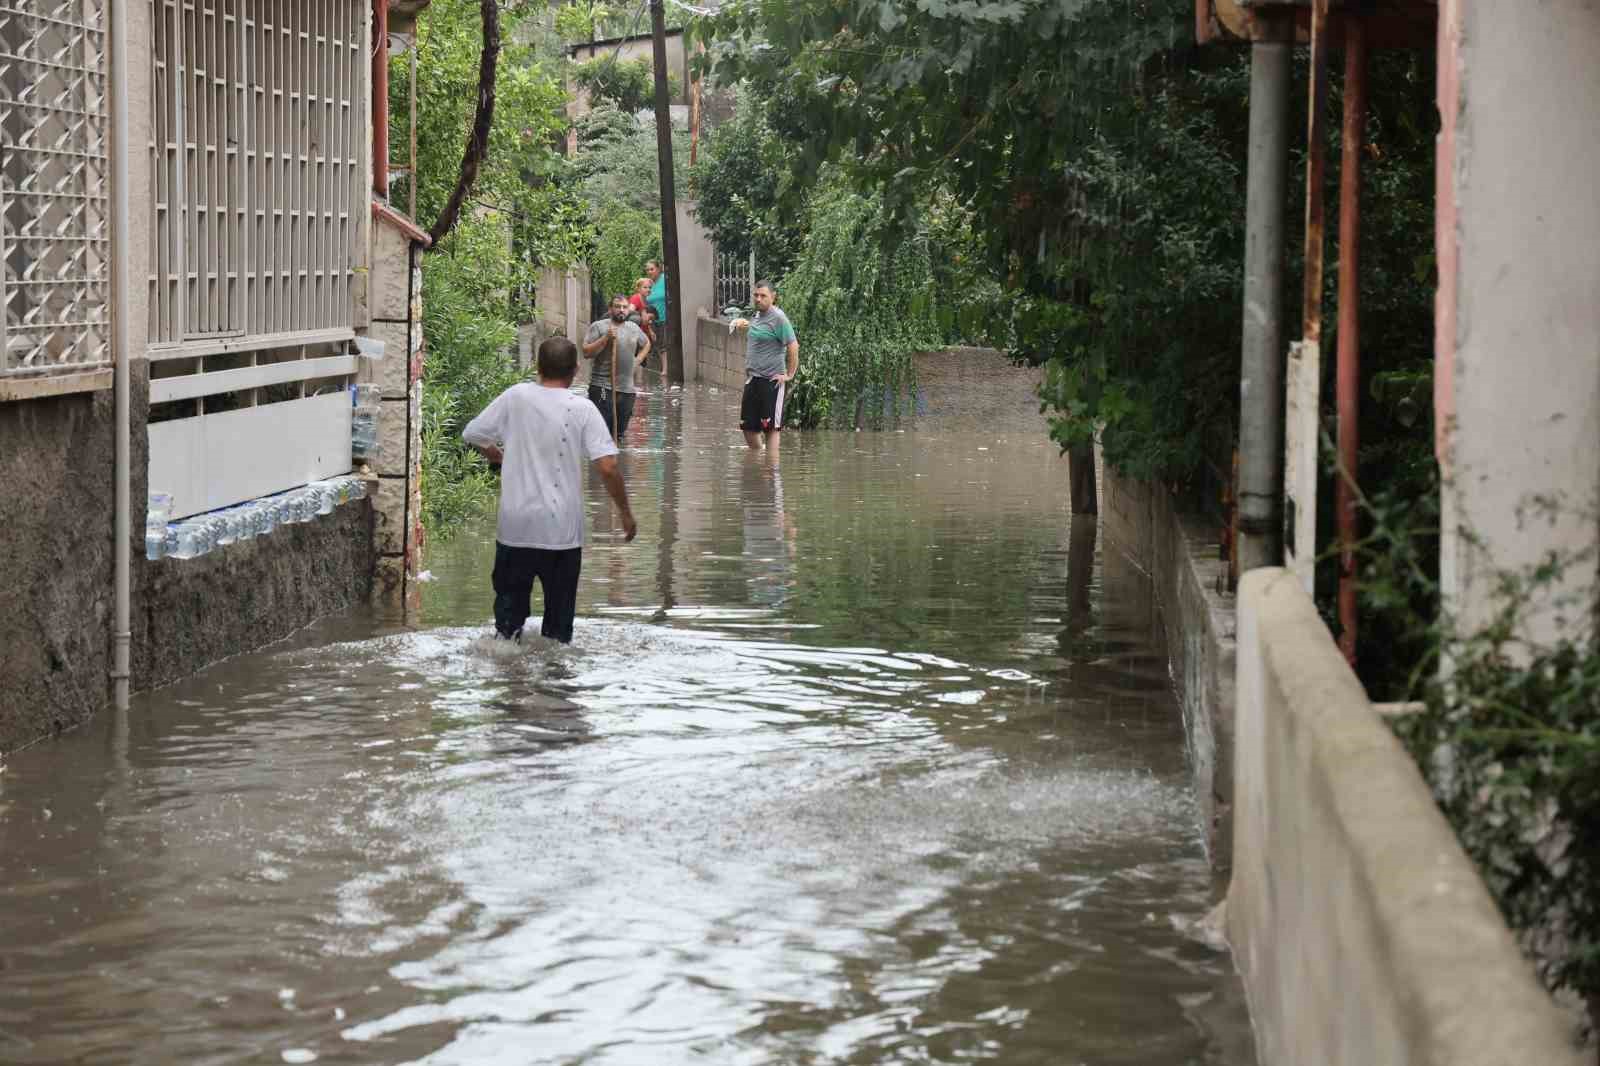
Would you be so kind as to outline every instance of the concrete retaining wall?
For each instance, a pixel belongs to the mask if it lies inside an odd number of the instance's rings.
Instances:
[[[1249,992],[1261,1062],[1281,1066],[1371,1066],[1380,1062],[1454,1066],[1577,1066],[1571,1024],[1542,990],[1407,752],[1375,712],[1304,591],[1287,571],[1267,568],[1247,574],[1240,587],[1233,875],[1227,906],[1229,939]]]
[[[1124,555],[1149,574],[1157,598],[1171,664],[1184,715],[1195,794],[1202,814],[1208,854],[1218,878],[1225,879],[1232,851],[1231,830],[1233,784],[1235,637],[1234,597],[1226,591],[1227,565],[1221,559],[1216,533],[1194,517],[1180,512],[1174,496],[1161,486],[1122,477],[1100,465],[1100,516],[1107,548]]]

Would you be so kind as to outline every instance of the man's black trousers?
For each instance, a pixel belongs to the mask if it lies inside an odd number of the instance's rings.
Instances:
[[[613,439],[618,440],[626,433],[634,409],[636,394],[625,392],[616,392],[618,425],[614,428],[612,424],[612,392],[608,387],[590,386],[588,390],[588,398],[599,409],[608,431],[612,433]]]
[[[572,637],[581,564],[582,547],[560,550],[512,547],[497,542],[492,579],[495,596],[495,619],[498,632],[505,637],[519,636],[530,613],[532,586],[537,577],[543,589],[544,609],[541,633],[544,637],[570,644]]]

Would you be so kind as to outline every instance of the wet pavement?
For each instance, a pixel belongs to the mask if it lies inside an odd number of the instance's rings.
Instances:
[[[1044,435],[1024,372],[963,358],[926,364],[921,418],[901,431],[788,434],[777,466],[742,447],[730,395],[696,387],[642,396],[623,458],[641,534],[625,545],[596,484],[574,646],[488,642],[492,522],[431,550],[421,619],[350,614],[136,700],[133,709],[12,757],[0,773],[0,1062],[789,1064],[966,1063],[1250,1066],[1249,1037],[1230,960],[1179,931],[1209,909],[1211,887],[1184,765],[1182,730],[1146,583],[1067,516],[1065,463]]]

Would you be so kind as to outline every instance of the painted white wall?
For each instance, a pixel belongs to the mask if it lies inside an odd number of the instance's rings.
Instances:
[[[1508,4],[1500,0],[1446,0],[1441,6],[1441,101],[1446,131],[1441,152],[1441,293],[1438,403],[1445,525],[1441,569],[1447,609],[1470,626],[1493,611],[1492,583],[1495,571],[1527,567],[1551,549],[1585,550],[1600,540],[1600,197],[1600,4],[1589,0],[1553,0],[1538,4]],[[1553,604],[1531,619],[1527,635],[1540,640],[1558,631],[1564,611]],[[1593,560],[1569,575],[1565,592],[1581,595],[1591,590],[1596,570]],[[1538,498],[1557,500],[1559,514],[1540,513]]]

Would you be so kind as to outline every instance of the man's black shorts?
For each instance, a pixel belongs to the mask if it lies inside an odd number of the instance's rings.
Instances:
[[[742,399],[740,428],[747,432],[759,432],[782,429],[783,410],[785,395],[785,383],[768,378],[750,377],[745,386]]]

